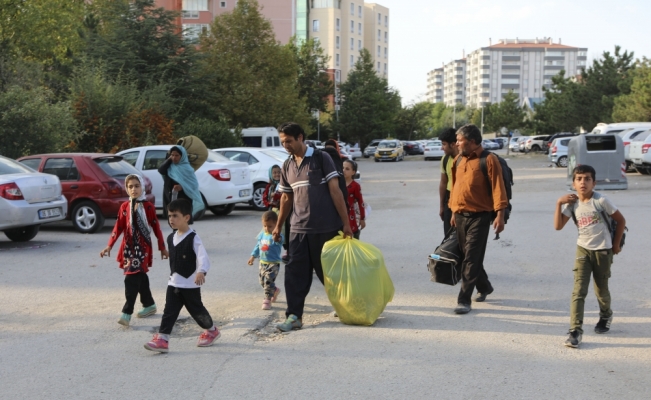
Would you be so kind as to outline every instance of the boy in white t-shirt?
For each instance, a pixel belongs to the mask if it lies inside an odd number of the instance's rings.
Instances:
[[[608,286],[608,280],[612,274],[610,268],[614,255],[621,251],[620,245],[626,222],[624,217],[613,203],[604,196],[594,191],[596,184],[596,173],[593,167],[586,165],[578,165],[573,172],[573,186],[577,193],[563,196],[557,200],[554,222],[555,230],[561,230],[570,219],[574,219],[579,231],[574,269],[574,284],[570,312],[570,331],[565,346],[577,348],[581,341],[583,332],[582,328],[584,313],[584,305],[588,290],[591,274],[594,279],[594,289],[600,308],[600,318],[595,328],[595,333],[602,334],[608,332],[612,321],[611,298]],[[617,223],[617,228],[612,239],[609,227],[605,213]]]

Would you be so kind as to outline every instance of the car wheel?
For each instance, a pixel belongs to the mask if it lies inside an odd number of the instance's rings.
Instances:
[[[651,170],[649,168],[645,167],[638,167],[636,166],[637,171],[641,174],[644,175],[651,175]]]
[[[626,161],[626,172],[635,172],[635,169],[633,163],[629,161]]]
[[[368,158],[371,156],[365,155],[363,155],[363,158]]]
[[[429,161],[429,158],[428,157],[424,157],[424,161]]]
[[[6,237],[15,242],[24,242],[29,241],[35,237],[39,231],[41,225],[34,225],[30,226],[27,226],[19,228],[11,229],[4,231]]]
[[[567,156],[561,156],[557,161],[557,166],[560,167],[566,168],[568,165],[568,161]]]
[[[210,207],[209,209],[214,215],[219,216],[223,216],[228,215],[233,211],[235,207],[234,203],[230,204],[228,204],[217,206]]]
[[[541,150],[540,146],[538,145],[532,145],[531,150],[532,151],[536,152]]]
[[[374,158],[375,162],[379,162],[379,161],[376,157],[375,160]]]
[[[83,201],[75,205],[71,214],[71,219],[74,227],[78,232],[91,234],[96,232],[104,226],[104,218],[98,206],[93,201]]]
[[[253,197],[249,204],[257,211],[266,211],[268,208],[264,206],[263,197],[266,186],[266,183],[258,183],[254,185],[253,193]]]

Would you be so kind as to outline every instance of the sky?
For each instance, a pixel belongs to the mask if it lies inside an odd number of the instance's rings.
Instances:
[[[389,85],[399,90],[405,104],[424,101],[427,82],[427,72],[462,56],[482,47],[488,46],[491,37],[494,45],[500,39],[532,39],[550,36],[556,44],[560,38],[563,45],[588,48],[588,66],[605,51],[614,52],[615,45],[621,46],[623,50],[633,51],[636,58],[651,57],[651,0],[620,0],[616,1],[594,0],[536,1],[518,0],[459,0],[453,1],[419,0],[367,0],[390,8]]]

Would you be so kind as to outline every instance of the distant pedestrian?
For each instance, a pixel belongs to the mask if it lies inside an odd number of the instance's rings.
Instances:
[[[192,210],[192,204],[186,199],[172,200],[168,206],[168,217],[170,225],[174,230],[167,238],[170,256],[170,275],[167,288],[165,308],[158,333],[153,336],[152,340],[143,346],[148,350],[164,353],[168,353],[169,345],[169,337],[183,307],[185,307],[197,324],[206,330],[199,336],[197,347],[205,347],[210,346],[220,337],[220,333],[202,302],[200,288],[205,282],[205,277],[210,268],[210,262],[205,248],[199,236],[189,226]]]
[[[170,149],[169,158],[159,167],[158,171],[163,177],[164,182],[163,199],[163,207],[165,218],[167,218],[167,206],[172,200],[177,198],[190,200],[192,206],[192,218],[189,220],[191,225],[195,217],[199,215],[205,208],[202,196],[199,189],[199,184],[194,169],[190,164],[186,149],[182,146],[175,146]]]
[[[610,200],[594,190],[596,183],[596,173],[594,168],[588,165],[578,165],[573,172],[573,186],[577,193],[562,196],[557,201],[554,220],[555,230],[561,230],[571,218],[575,221],[579,232],[576,255],[574,263],[574,286],[570,309],[570,325],[569,336],[564,345],[577,348],[581,342],[583,331],[584,306],[592,274],[594,280],[594,291],[599,304],[599,320],[594,330],[599,334],[608,333],[613,317],[608,281],[611,275],[611,266],[614,254],[620,253],[621,249],[620,245],[626,223],[624,216]],[[617,223],[617,227],[612,238],[609,227],[610,223],[609,218]]]
[[[360,237],[361,230],[365,228],[366,224],[365,220],[366,216],[365,211],[365,204],[363,198],[360,184],[354,180],[354,177],[357,172],[357,162],[350,160],[344,160],[343,165],[343,172],[346,182],[348,199],[347,197],[349,217],[349,221],[354,239],[359,239]]]
[[[260,258],[259,267],[259,281],[264,290],[264,297],[262,305],[263,310],[271,310],[271,303],[275,302],[281,290],[276,286],[275,281],[279,271],[281,259],[281,251],[284,238],[281,233],[279,241],[275,241],[272,234],[278,220],[278,215],[273,211],[267,211],[262,216],[262,221],[263,229],[256,238],[257,242],[248,261],[248,265],[253,265],[255,258]]]
[[[337,171],[341,174],[343,174],[343,162],[344,158],[341,154],[339,144],[335,139],[329,139],[325,142],[323,151],[329,154],[334,164]]]
[[[269,170],[269,183],[267,184],[263,193],[263,203],[265,207],[270,210],[277,212],[279,211],[281,193],[278,191],[278,187],[280,180],[281,172],[281,168],[277,165],[273,165]]]
[[[344,236],[352,237],[346,203],[339,186],[338,173],[330,156],[326,153],[305,145],[305,131],[296,123],[284,123],[278,129],[281,142],[285,149],[289,152],[290,156],[282,170],[280,189],[283,193],[278,222],[273,232],[274,241],[280,241],[282,228],[286,218],[291,217],[291,229],[289,243],[289,259],[285,271],[285,289],[287,301],[286,322],[277,325],[278,330],[285,331],[301,328],[305,299],[310,290],[314,271],[321,282],[324,282],[321,260],[321,254],[324,243],[337,236],[339,231],[343,229]],[[293,211],[289,214],[293,204]]]
[[[448,128],[439,135],[438,139],[442,144],[442,148],[445,154],[440,163],[440,170],[441,172],[439,188],[440,206],[439,214],[443,222],[444,232],[444,236],[451,230],[451,224],[452,212],[449,206],[450,194],[453,180],[452,173],[452,166],[458,154],[458,149],[456,143],[456,130],[452,128]]]
[[[143,179],[140,175],[130,174],[125,179],[125,186],[130,199],[120,206],[117,219],[107,245],[100,253],[100,257],[109,256],[111,251],[121,234],[122,240],[117,258],[119,265],[123,270],[125,277],[124,281],[126,302],[122,310],[122,315],[118,321],[120,325],[129,326],[138,294],[143,307],[137,314],[140,319],[154,314],[158,311],[150,289],[149,279],[147,273],[153,262],[153,247],[151,239],[152,230],[158,241],[158,247],[162,259],[167,259],[169,255],[165,245],[165,241],[157,218],[155,206],[146,200],[145,187]]]
[[[494,291],[483,265],[491,223],[497,235],[504,229],[504,211],[508,205],[507,196],[500,163],[495,155],[483,153],[481,133],[475,125],[466,125],[457,130],[457,145],[459,153],[454,162],[452,172],[453,182],[449,205],[452,211],[451,226],[456,226],[459,244],[464,254],[464,260],[462,266],[462,282],[457,305],[454,312],[458,314],[467,314],[471,309],[471,297],[476,286],[479,293],[475,301],[481,302]],[[481,172],[481,155],[485,156],[488,178]]]

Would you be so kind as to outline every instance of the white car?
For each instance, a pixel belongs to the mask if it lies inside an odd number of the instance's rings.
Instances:
[[[632,162],[630,156],[630,145],[632,141],[636,140],[638,136],[649,129],[647,128],[629,128],[617,133],[622,139],[625,151],[625,158],[627,171],[631,171],[634,170]]]
[[[519,151],[519,143],[520,137],[511,137],[509,141],[509,150],[512,151]]]
[[[349,151],[348,152],[352,158],[354,160],[363,156],[361,149],[358,147],[350,147]]]
[[[433,141],[429,141],[425,143],[424,150],[424,160],[426,161],[432,159],[440,159],[444,157],[444,152],[442,148],[442,142],[439,140],[435,140]]]
[[[544,146],[543,146],[545,141],[549,140],[549,139],[551,135],[536,135],[538,136],[533,136],[528,138],[525,143],[525,147],[526,151],[534,151],[534,152],[542,150]]]
[[[215,152],[209,151],[207,160],[195,173],[199,184],[199,188],[207,208],[216,215],[228,215],[234,208],[236,203],[251,201],[253,191],[248,164],[241,162],[232,161]],[[157,208],[163,208],[163,193],[164,181],[158,170],[161,164],[166,160],[168,151],[174,146],[170,145],[156,145],[133,148],[117,153],[126,161],[142,172],[152,183],[152,192],[155,196]]]
[[[41,224],[65,219],[68,211],[68,203],[62,192],[62,188],[59,178],[55,175],[40,173],[11,159],[0,156],[0,229],[10,240],[18,242],[28,241],[34,238],[39,231]]]
[[[284,161],[290,156],[284,148],[267,148],[236,147],[232,148],[220,148],[212,150],[233,161],[246,162],[249,167],[252,186],[253,184],[253,195],[250,203],[257,211],[265,211],[268,209],[264,206],[263,199],[263,194],[267,184],[269,183],[269,170],[273,165],[277,165],[282,168]]]
[[[629,156],[636,170],[640,173],[646,175],[651,175],[651,130],[647,130],[636,137],[630,144]]]
[[[495,150],[499,149],[499,145],[496,143],[489,140],[482,140],[482,147],[486,150]]]
[[[559,167],[563,167],[564,168],[568,166],[568,156],[567,158],[568,150],[568,145],[572,137],[567,138],[558,138],[554,139],[550,147],[550,151],[548,155],[548,159]]]

